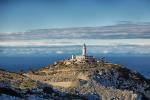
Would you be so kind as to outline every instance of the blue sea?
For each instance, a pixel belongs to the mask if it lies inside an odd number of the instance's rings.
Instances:
[[[27,71],[33,69],[31,70],[35,70],[46,66],[60,60],[69,59],[71,56],[71,54],[50,54],[52,55],[40,56],[32,56],[34,55],[26,56],[1,56],[0,59],[0,68],[3,69],[10,71],[14,71],[17,72],[21,70]],[[94,56],[98,59],[105,57],[106,61],[117,64],[120,64],[128,68],[141,73],[141,74],[150,79],[150,56],[146,55],[142,55],[138,56],[134,55],[135,56],[127,55],[119,55],[121,56],[115,55],[103,55],[93,54],[93,56]]]

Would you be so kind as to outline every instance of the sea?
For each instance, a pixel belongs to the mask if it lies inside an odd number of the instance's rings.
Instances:
[[[71,54],[50,54],[52,55],[36,56],[32,55],[24,56],[0,56],[0,69],[3,69],[14,72],[25,71],[25,72],[31,70],[36,70],[45,67],[50,64],[53,64],[54,62],[61,61],[66,59],[70,59],[71,58]],[[114,55],[107,55],[93,54],[93,55],[96,59],[100,59],[104,57],[106,61],[112,63],[116,64],[120,64],[132,70],[140,73],[147,78],[150,79],[150,55]]]

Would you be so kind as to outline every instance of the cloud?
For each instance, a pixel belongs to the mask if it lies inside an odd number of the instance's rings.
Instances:
[[[117,39],[140,38],[150,38],[150,22],[137,22],[121,21],[114,25],[113,25],[97,27],[83,27],[67,28],[49,29],[42,29],[32,30],[25,32],[7,33],[0,33],[0,40],[25,40],[50,39],[65,39],[63,38],[70,39]]]
[[[46,40],[23,40],[25,41],[21,40],[7,41],[2,41],[0,42],[0,46],[5,47],[44,47],[59,46],[66,46],[79,45],[83,45],[81,44],[86,43],[88,45],[106,46],[112,46],[127,45],[137,45],[150,46],[150,39],[56,39],[50,40],[44,39]]]
[[[63,54],[65,52],[61,51],[56,51],[56,54]]]
[[[23,55],[27,54],[28,55],[32,54],[39,55],[45,55],[53,53],[60,54],[64,54],[66,53],[71,54],[75,52],[76,53],[80,53],[81,45],[85,42],[89,48],[89,52],[92,53],[100,53],[104,54],[113,53],[122,53],[127,54],[125,53],[146,54],[150,54],[150,23],[148,22],[135,23],[131,22],[120,22],[115,25],[99,27],[83,27],[71,28],[51,29],[45,29],[31,30],[27,32],[9,33],[0,33],[0,55],[13,55],[18,54]]]
[[[29,56],[33,55],[31,56],[44,56],[56,54],[67,54],[71,55],[72,54],[77,54],[75,55],[81,54],[82,50],[82,46],[78,45],[71,45],[73,46],[69,45],[71,46],[59,46],[43,47],[6,47],[0,48],[0,51],[2,50],[4,52],[0,52],[0,55],[1,56],[23,56],[21,55],[28,56],[29,54]],[[104,45],[106,46],[102,45],[89,45],[88,44],[87,49],[88,54],[114,54],[118,55],[123,54],[130,55],[134,54],[137,55],[142,54],[146,55],[150,55],[150,44],[149,46],[139,45],[124,45],[110,46]]]

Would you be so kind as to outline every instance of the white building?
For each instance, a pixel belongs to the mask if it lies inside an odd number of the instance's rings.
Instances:
[[[86,44],[83,44],[82,51],[82,55],[77,56],[73,56],[72,54],[72,60],[75,60],[79,62],[93,62],[95,59],[94,60],[93,56],[87,56],[86,52],[87,54],[87,51]]]

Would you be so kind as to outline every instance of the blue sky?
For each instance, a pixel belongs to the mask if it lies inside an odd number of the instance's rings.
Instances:
[[[25,31],[33,29],[39,29],[56,28],[73,27],[98,26],[104,26],[115,24],[121,21],[142,22],[150,22],[150,1],[148,0],[0,0],[0,32],[12,32]]]

